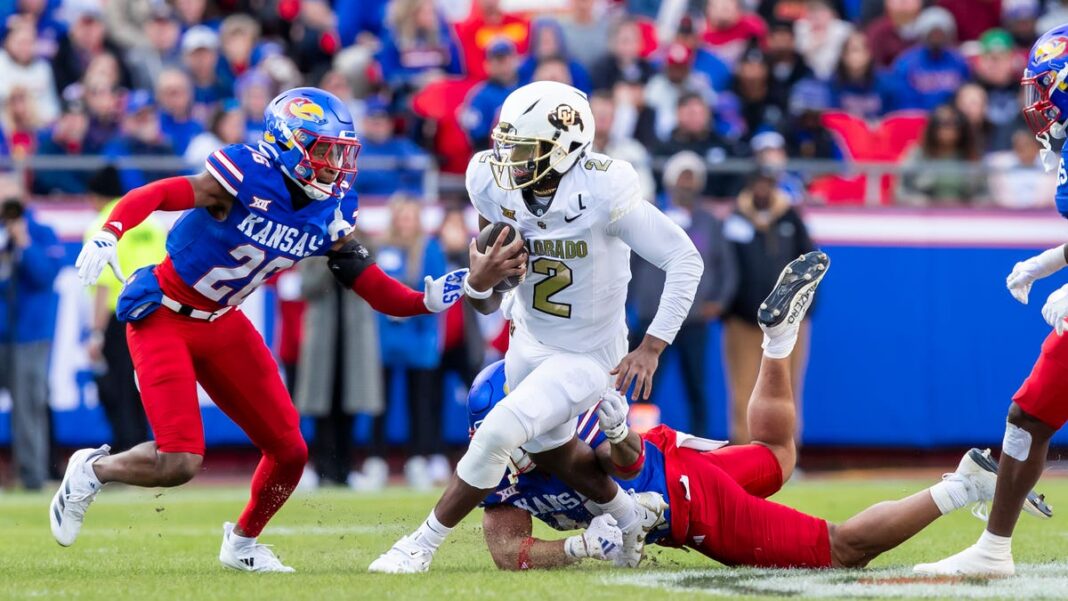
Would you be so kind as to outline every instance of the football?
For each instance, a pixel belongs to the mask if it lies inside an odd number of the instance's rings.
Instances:
[[[488,225],[480,231],[476,241],[476,246],[479,251],[484,253],[487,249],[493,245],[503,230],[507,228],[508,232],[503,243],[505,245],[510,244],[514,241],[516,236],[522,237],[514,226],[501,222],[496,222]],[[522,277],[512,276],[503,280],[494,286],[494,290],[498,292],[506,292],[518,286],[522,281]]]

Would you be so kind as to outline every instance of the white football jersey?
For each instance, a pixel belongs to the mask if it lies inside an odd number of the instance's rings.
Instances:
[[[496,185],[488,159],[491,151],[484,151],[473,156],[466,173],[467,190],[477,212],[491,223],[502,222],[514,227],[523,235],[529,252],[528,272],[524,281],[514,292],[516,296],[510,308],[513,323],[542,344],[574,352],[584,352],[601,348],[626,336],[625,305],[630,274],[630,246],[609,233],[613,223],[643,202],[638,175],[629,163],[589,152],[563,176],[553,201],[542,215],[533,214],[523,199],[521,191],[506,191]]]

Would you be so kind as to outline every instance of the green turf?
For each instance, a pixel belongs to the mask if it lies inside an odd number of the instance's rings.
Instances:
[[[483,546],[478,515],[470,517],[440,550],[429,575],[399,576],[367,575],[366,566],[398,537],[414,527],[430,508],[435,495],[415,494],[399,489],[373,495],[358,495],[339,490],[295,495],[262,536],[298,574],[292,575],[249,575],[224,570],[217,562],[222,521],[235,519],[244,501],[244,489],[188,486],[171,491],[108,488],[97,500],[75,547],[61,549],[50,536],[46,512],[50,494],[0,494],[0,598],[137,600],[194,599],[284,599],[435,599],[439,601],[553,599],[653,599],[694,597],[694,593],[619,585],[617,572],[595,561],[557,572],[500,573],[494,569]],[[922,481],[806,481],[788,486],[774,499],[833,520],[840,520],[876,501],[904,496],[930,483]],[[874,566],[905,565],[939,558],[972,543],[982,527],[966,510],[941,520],[912,541],[879,559]],[[1024,516],[1017,534],[1015,547],[1017,563],[1037,563],[1063,560],[1068,535],[1063,516],[1044,523]],[[702,555],[652,547],[639,573],[660,573],[715,566]],[[1058,499],[1068,499],[1068,481],[1052,480],[1042,486],[1055,508]],[[543,529],[537,534],[556,536]]]

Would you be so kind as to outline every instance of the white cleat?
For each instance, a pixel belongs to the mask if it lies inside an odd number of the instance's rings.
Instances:
[[[433,552],[418,544],[408,535],[399,540],[386,552],[381,555],[369,566],[368,571],[374,573],[401,574],[408,574],[423,573],[428,571],[433,557]]]
[[[992,457],[989,449],[981,451],[973,447],[962,459],[955,473],[965,477],[976,489],[976,504],[972,511],[973,515],[985,522],[989,515],[989,505],[993,500],[999,466]],[[1049,519],[1053,515],[1053,510],[1045,501],[1044,495],[1039,494],[1034,491],[1030,491],[1024,503],[1023,508],[1027,513],[1040,519]]]
[[[919,564],[914,567],[914,573],[929,576],[957,576],[999,578],[1012,577],[1015,573],[1013,559],[1011,553],[1004,556],[996,556],[974,545],[954,555],[934,563]]]
[[[74,543],[80,531],[86,511],[102,487],[89,473],[92,461],[109,454],[110,448],[107,444],[95,449],[82,449],[71,455],[62,481],[58,490],[52,499],[49,510],[51,531],[56,541],[62,546],[67,547]]]
[[[267,545],[254,542],[246,545],[234,545],[230,536],[234,527],[234,523],[226,522],[223,527],[224,535],[219,557],[220,562],[226,567],[240,571],[264,573],[291,573],[296,572],[294,568],[284,565]]]
[[[649,492],[635,493],[631,490],[630,495],[634,499],[636,508],[639,513],[639,518],[634,525],[625,530],[621,530],[623,541],[622,551],[615,560],[615,564],[620,567],[636,568],[643,558],[645,540],[649,533],[662,523],[664,512],[668,506],[661,495]]]

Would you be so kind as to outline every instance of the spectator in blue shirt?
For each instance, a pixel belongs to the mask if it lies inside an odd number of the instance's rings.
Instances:
[[[183,71],[176,69],[166,69],[160,75],[154,88],[160,107],[160,125],[164,136],[176,154],[184,154],[192,139],[204,130],[203,125],[192,118],[193,98],[192,84],[189,78]]]
[[[48,367],[51,345],[55,327],[57,300],[54,284],[63,256],[63,249],[52,230],[34,220],[18,199],[8,199],[0,207],[0,387],[10,391],[12,400],[12,418],[13,452],[19,478],[27,490],[40,490],[48,474],[49,441],[48,396]]]
[[[862,32],[854,32],[845,40],[834,77],[830,80],[831,107],[870,120],[880,117],[888,110],[891,100],[892,89],[888,76],[877,72],[867,37]]]
[[[394,91],[409,92],[419,89],[431,80],[445,74],[461,75],[463,71],[458,44],[452,35],[449,26],[437,12],[433,0],[394,0],[388,8],[386,27],[380,38],[381,47],[377,55],[383,78]]]
[[[388,392],[399,379],[405,382],[409,426],[408,447],[414,455],[405,472],[425,471],[426,457],[442,452],[442,414],[443,394],[439,369],[441,356],[440,323],[437,314],[398,319],[379,314],[379,329],[383,382]],[[444,273],[447,260],[439,242],[425,233],[421,221],[422,206],[419,200],[401,195],[391,201],[391,221],[387,237],[376,253],[377,264],[387,274],[418,290],[422,288],[424,276]],[[372,455],[384,456],[386,440],[385,431],[387,411],[374,419]],[[387,392],[387,406],[398,396]]]
[[[920,109],[929,111],[949,100],[957,89],[969,79],[969,68],[963,56],[953,48],[956,35],[956,25],[951,14],[941,7],[932,7],[923,11],[915,24],[923,44],[901,54],[892,67],[890,75],[895,87],[893,109]]]
[[[384,32],[384,25],[386,18],[386,10],[389,0],[334,0],[333,7],[337,18],[338,34],[342,47],[348,47],[356,44],[361,34],[381,37]]]
[[[231,90],[219,77],[217,67],[219,60],[219,41],[218,34],[207,26],[200,25],[189,28],[182,37],[181,46],[183,64],[192,78],[194,94],[194,116],[199,121],[206,122],[216,103],[230,96]]]
[[[534,81],[534,74],[540,63],[548,59],[555,59],[565,63],[570,75],[571,85],[587,93],[592,90],[592,83],[589,73],[583,65],[569,56],[560,24],[552,18],[537,19],[533,24],[530,38],[531,42],[528,56],[521,64],[518,71],[520,83],[525,84]]]
[[[476,150],[480,150],[488,147],[491,130],[496,123],[499,109],[508,95],[518,87],[517,60],[516,46],[509,39],[500,38],[487,45],[485,67],[488,79],[478,84],[470,91],[460,116],[460,122]]]
[[[390,196],[399,191],[420,197],[423,191],[422,176],[428,165],[428,157],[416,144],[406,137],[395,135],[393,119],[385,103],[376,98],[367,102],[361,129],[361,148],[359,156],[359,174],[355,182],[355,188],[360,195]]]
[[[270,78],[258,70],[254,70],[243,75],[236,82],[234,93],[245,116],[246,143],[255,144],[262,140],[263,128],[263,117],[265,109],[272,98],[272,83]]]
[[[121,135],[105,146],[102,153],[110,159],[119,159],[127,157],[146,157],[159,158],[174,157],[174,151],[164,138],[161,130],[159,113],[149,93],[139,89],[129,95],[122,122]],[[127,192],[150,182],[174,175],[174,170],[127,166],[120,169],[120,178],[123,190]]]

